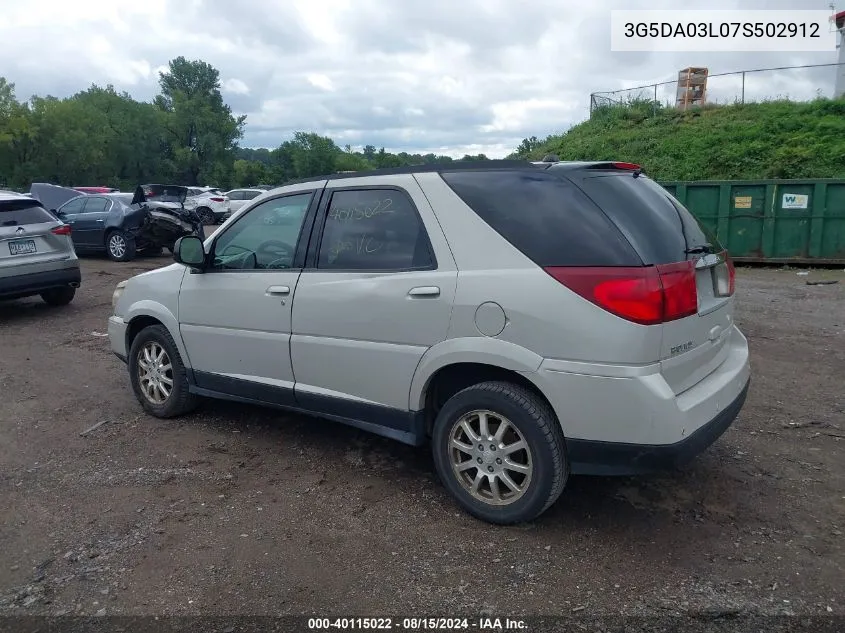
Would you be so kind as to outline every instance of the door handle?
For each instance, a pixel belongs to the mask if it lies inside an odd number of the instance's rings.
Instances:
[[[96,222],[98,223],[102,223],[105,221],[102,219],[97,219]]]
[[[424,286],[412,288],[408,293],[408,296],[413,297],[435,297],[440,295],[440,288],[436,286]]]
[[[284,296],[290,294],[290,288],[287,286],[271,286],[266,289],[266,295],[277,296]]]

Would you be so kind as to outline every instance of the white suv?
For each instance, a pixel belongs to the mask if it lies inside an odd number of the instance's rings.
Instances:
[[[174,264],[119,283],[108,330],[113,351],[127,363],[135,395],[147,412],[162,419],[189,412],[203,395],[315,414],[415,445],[430,442],[439,477],[465,510],[489,522],[510,523],[536,518],[558,498],[570,473],[631,474],[680,465],[711,444],[733,422],[745,400],[749,381],[748,343],[733,322],[734,269],[726,252],[675,198],[629,163],[542,163],[488,161],[329,176],[280,187],[246,205],[205,241],[186,236],[176,243]]]
[[[217,224],[228,218],[231,212],[229,198],[218,190],[211,188],[197,188],[193,187],[188,189],[188,195],[185,200],[183,208],[195,211],[200,218],[204,225],[210,225]]]

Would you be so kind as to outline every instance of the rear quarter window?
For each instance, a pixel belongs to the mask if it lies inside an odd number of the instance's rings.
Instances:
[[[10,201],[0,202],[0,226],[14,226],[45,223],[50,222],[55,222],[58,220],[44,208],[29,201],[22,200],[20,201]]]
[[[636,178],[629,173],[585,174],[580,180],[579,184],[590,198],[613,220],[637,251],[646,264],[659,264],[681,262],[689,259],[688,250],[704,246],[715,252],[721,251],[722,247],[715,236],[707,229],[675,198],[656,182],[642,175]]]
[[[486,223],[530,259],[541,267],[562,266],[639,266],[643,263],[621,233],[592,201],[572,183],[558,176],[540,170],[488,171],[442,172],[441,176],[454,192]]]

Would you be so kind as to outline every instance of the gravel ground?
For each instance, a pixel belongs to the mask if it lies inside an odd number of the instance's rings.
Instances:
[[[751,344],[753,381],[747,404],[729,432],[684,471],[652,478],[572,478],[557,504],[535,523],[507,528],[484,525],[459,511],[436,479],[429,453],[321,420],[213,400],[182,420],[162,421],[145,416],[131,393],[125,366],[111,354],[105,332],[113,286],[123,278],[170,262],[164,255],[122,264],[96,258],[83,259],[83,285],[70,307],[49,308],[36,298],[0,303],[0,487],[0,615],[301,614],[378,615],[386,612],[419,615],[664,615],[669,613],[845,615],[844,531],[845,526],[845,275],[842,271],[797,275],[795,269],[741,269],[738,274],[738,322]],[[837,285],[808,286],[805,281],[823,277],[841,280]]]

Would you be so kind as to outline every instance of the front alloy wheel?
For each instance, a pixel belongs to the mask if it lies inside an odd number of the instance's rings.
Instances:
[[[149,341],[143,347],[137,358],[139,381],[142,393],[150,403],[160,406],[165,404],[173,389],[173,367],[165,349],[157,341]]]
[[[146,412],[158,418],[171,418],[191,411],[199,403],[196,395],[190,393],[186,370],[174,341],[166,327],[160,324],[145,327],[132,341],[128,357],[128,368],[133,392]]]

